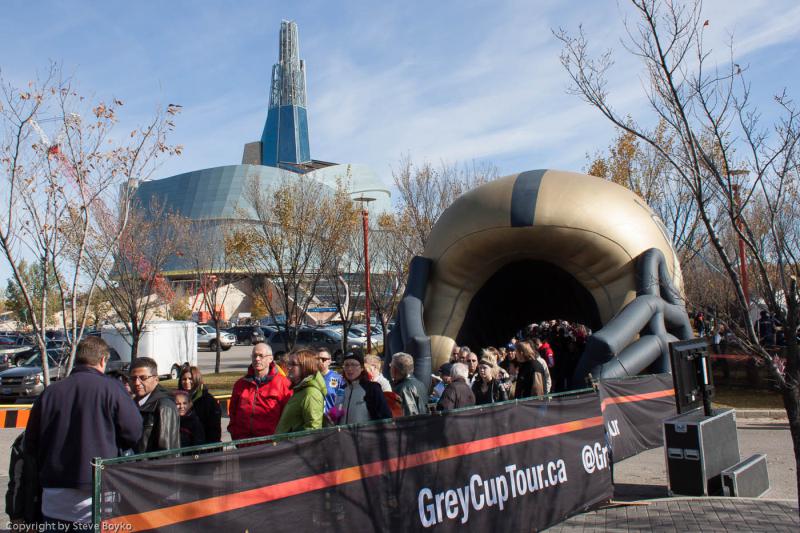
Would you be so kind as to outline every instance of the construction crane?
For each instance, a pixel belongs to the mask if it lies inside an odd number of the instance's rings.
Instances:
[[[74,168],[69,163],[69,161],[62,151],[60,147],[66,134],[66,127],[71,123],[79,123],[81,119],[79,114],[73,113],[69,113],[65,121],[65,127],[59,133],[54,142],[51,142],[48,136],[35,119],[29,119],[29,123],[39,136],[41,141],[46,148],[48,157],[56,160],[60,168],[77,183],[79,180]],[[50,119],[45,119],[42,121],[53,121],[58,119],[52,118]]]

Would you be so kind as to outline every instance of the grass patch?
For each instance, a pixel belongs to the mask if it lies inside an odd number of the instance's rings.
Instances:
[[[217,374],[204,374],[203,379],[205,384],[213,395],[226,395],[231,393],[234,383],[240,378],[244,376],[244,372],[238,371],[233,372],[224,372]],[[164,387],[169,390],[177,389],[178,385],[177,380],[164,380],[159,383]]]
[[[783,409],[784,407],[782,398],[778,392],[768,389],[754,389],[734,387],[716,387],[713,404],[718,407],[726,407],[744,409]]]

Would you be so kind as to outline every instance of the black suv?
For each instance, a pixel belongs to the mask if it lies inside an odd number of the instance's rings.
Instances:
[[[254,344],[265,341],[265,335],[263,330],[257,325],[244,325],[240,326],[235,326],[228,329],[226,331],[235,335],[236,337],[236,344]]]

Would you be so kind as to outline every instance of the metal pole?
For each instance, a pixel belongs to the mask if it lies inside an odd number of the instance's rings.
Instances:
[[[92,520],[96,532],[100,530],[101,516],[102,493],[101,484],[102,476],[101,472],[103,468],[102,458],[96,456],[92,465],[93,471],[93,484],[92,507]]]
[[[740,273],[742,280],[742,286],[746,302],[748,306],[750,304],[749,289],[749,283],[746,265],[745,243],[740,234],[744,231],[742,222],[741,203],[740,188],[738,184],[732,184],[737,211],[737,227],[739,231],[738,243],[740,266]]]
[[[367,353],[371,353],[371,321],[370,317],[371,313],[370,302],[370,268],[368,242],[368,212],[365,206],[362,210],[362,217],[364,241],[364,255],[365,277],[365,305],[366,319]]]

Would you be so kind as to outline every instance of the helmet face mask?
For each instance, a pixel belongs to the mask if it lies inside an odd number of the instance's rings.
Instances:
[[[398,310],[397,325],[390,339],[390,351],[405,351],[415,356],[418,376],[424,376],[448,360],[454,343],[481,346],[505,344],[515,331],[532,322],[548,319],[562,319],[583,323],[598,333],[640,295],[663,300],[669,306],[642,300],[625,317],[636,316],[635,324],[646,324],[635,331],[618,325],[610,330],[614,337],[603,342],[600,351],[579,364],[579,372],[603,373],[604,364],[614,376],[621,370],[614,360],[641,335],[655,335],[646,348],[638,347],[635,365],[623,365],[626,373],[635,374],[664,357],[668,340],[686,336],[679,263],[660,221],[643,200],[626,188],[596,177],[560,171],[538,170],[500,178],[463,194],[442,215],[429,236],[424,254],[412,260],[406,292]]]

